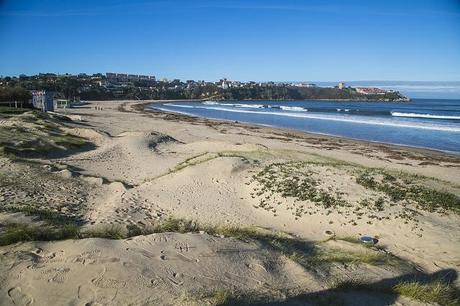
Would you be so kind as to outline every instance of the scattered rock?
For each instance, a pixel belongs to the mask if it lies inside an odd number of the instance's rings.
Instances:
[[[99,186],[103,185],[103,179],[99,177],[83,176],[84,175],[80,176],[81,179],[91,184],[94,184]]]
[[[65,169],[63,170],[62,170],[55,172],[54,173],[64,178],[72,178],[73,174],[72,172],[66,169]]]

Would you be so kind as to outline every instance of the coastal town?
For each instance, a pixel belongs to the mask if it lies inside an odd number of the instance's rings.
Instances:
[[[385,101],[402,102],[410,99],[396,91],[370,87],[352,87],[343,82],[326,86],[305,82],[264,82],[231,80],[224,78],[213,82],[202,80],[158,79],[152,75],[144,75],[120,73],[99,73],[90,75],[82,73],[77,75],[67,74],[41,73],[37,75],[28,76],[24,75],[0,77],[0,101],[29,101],[33,92],[44,91],[52,92],[55,98],[75,101],[84,100],[116,100],[127,99],[138,100],[161,99],[241,100],[304,100],[308,99],[329,100]]]

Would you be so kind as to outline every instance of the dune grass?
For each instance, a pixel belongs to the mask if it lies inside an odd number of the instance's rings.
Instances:
[[[45,221],[51,224],[56,225],[77,224],[83,222],[77,217],[71,217],[59,212],[53,211],[49,209],[44,209],[36,207],[36,204],[32,203],[19,203],[15,205],[11,205],[4,207],[0,208],[0,211],[13,212],[19,212],[23,213],[27,216],[32,216],[37,218],[40,220]]]
[[[444,188],[442,182],[426,177],[401,172],[395,173],[384,169],[374,168],[367,168],[362,166],[332,161],[292,161],[272,163],[267,165],[254,174],[246,185],[256,183],[251,194],[251,198],[257,198],[259,202],[254,208],[261,208],[276,215],[277,206],[282,204],[278,197],[293,199],[293,204],[286,206],[296,220],[305,216],[316,214],[326,209],[326,215],[337,213],[343,216],[350,216],[346,221],[354,226],[361,222],[371,224],[376,220],[403,219],[406,224],[411,220],[417,228],[421,211],[445,213],[449,212],[460,213],[460,196],[454,190],[460,190],[460,186],[453,184]],[[344,175],[355,181],[356,185],[360,185],[369,191],[358,200],[350,199],[349,191],[341,186],[336,187],[332,184],[334,175]],[[327,176],[328,172],[333,174]]]
[[[425,186],[419,182],[419,177],[408,175],[401,175],[401,177],[397,177],[384,171],[377,169],[368,169],[357,174],[356,179],[357,183],[369,189],[376,190],[384,193],[394,202],[405,200],[409,200],[416,203],[417,207],[429,212],[452,211],[456,213],[460,213],[460,197],[452,193],[442,190],[438,190]]]
[[[0,246],[12,244],[19,242],[36,241],[54,241],[72,239],[97,238],[114,239],[122,239],[127,237],[123,227],[114,225],[103,225],[87,230],[83,229],[75,224],[64,224],[60,225],[40,224],[6,223],[4,224],[0,224]]]
[[[392,265],[396,263],[401,265],[410,266],[410,264],[399,259],[388,253],[370,249],[360,250],[354,252],[325,247],[322,243],[314,243],[293,237],[285,233],[278,233],[253,227],[244,228],[232,226],[202,226],[195,222],[182,219],[169,218],[148,229],[137,227],[125,228],[119,225],[102,225],[89,229],[84,229],[71,225],[54,226],[46,225],[29,225],[13,223],[7,224],[0,227],[0,245],[6,245],[22,241],[45,241],[69,239],[97,238],[114,239],[122,239],[133,235],[169,232],[191,233],[205,232],[211,235],[234,238],[249,242],[257,243],[296,262],[308,270],[325,268],[335,264],[370,265]],[[403,296],[419,301],[429,303],[437,302],[443,305],[459,305],[459,291],[452,285],[441,281],[423,282],[411,281],[400,282],[395,285],[377,286],[356,281],[339,282],[333,285],[331,291],[344,292],[360,290]],[[236,301],[246,301],[245,295],[233,294],[226,290],[215,290],[205,299],[213,305],[229,305]],[[320,301],[336,300],[333,295],[327,294],[328,297]]]
[[[460,305],[460,291],[456,288],[450,284],[445,283],[440,280],[435,281],[427,284],[422,283],[418,281],[404,282],[396,285],[391,288],[391,292],[403,296],[422,302],[427,303],[436,303],[440,305],[449,306],[456,306]]]
[[[354,253],[350,252],[344,252],[338,249],[336,250],[330,251],[317,255],[316,260],[322,263],[326,262],[339,263],[364,263],[374,265],[384,264],[388,262],[390,258],[387,254],[375,252],[358,252]]]
[[[211,235],[235,238],[244,241],[254,241],[277,252],[298,263],[308,269],[319,266],[338,263],[380,265],[407,266],[406,262],[388,253],[377,250],[366,249],[355,252],[350,252],[326,247],[320,244],[293,237],[285,233],[279,232],[275,232],[255,227],[247,227],[227,226],[219,225],[215,226],[207,225],[201,225],[193,221],[181,219],[170,218],[143,232],[143,234],[167,232],[191,233],[201,232],[205,232]]]
[[[0,127],[0,153],[4,156],[9,157],[29,155],[45,155],[54,151],[58,152],[81,147],[85,145],[89,144],[84,138],[66,133],[62,129],[62,120],[53,118],[49,115],[33,111],[15,116],[11,120],[11,124]]]
[[[341,292],[358,291],[375,292],[393,295],[396,296],[401,296],[424,303],[427,303],[446,306],[456,306],[460,305],[460,290],[453,284],[440,279],[433,279],[422,281],[418,280],[400,281],[395,284],[369,284],[355,280],[338,282],[332,286],[331,290]]]
[[[213,293],[211,296],[211,298],[213,305],[219,306],[224,305],[228,305],[230,296],[230,294],[227,290],[221,289],[213,292]]]
[[[97,238],[114,239],[122,239],[134,236],[168,232],[187,233],[193,233],[204,232],[211,235],[223,237],[232,237],[243,241],[259,243],[264,247],[268,248],[298,263],[307,269],[323,265],[339,263],[382,265],[399,262],[389,254],[372,250],[355,252],[349,252],[325,247],[316,243],[293,237],[285,233],[274,232],[254,227],[246,227],[201,225],[193,221],[173,218],[169,218],[150,227],[143,228],[133,225],[125,227],[118,225],[101,225],[86,229],[72,225],[65,224],[51,225],[41,225],[7,224],[0,232],[0,244],[5,245],[23,241],[43,240],[44,241],[70,239]]]
[[[460,300],[459,289],[452,284],[438,279],[429,280],[425,282],[417,281],[399,281],[395,285],[385,284],[386,285],[367,283],[353,278],[353,280],[339,281],[330,284],[330,288],[322,291],[305,293],[300,289],[278,292],[278,299],[270,295],[264,295],[259,292],[235,292],[222,289],[212,291],[204,295],[196,296],[201,301],[206,301],[208,305],[264,305],[268,304],[279,305],[289,304],[298,305],[304,305],[302,304],[323,306],[334,305],[340,306],[345,305],[355,305],[344,299],[344,294],[351,293],[355,295],[355,299],[359,299],[361,293],[368,295],[380,295],[385,302],[392,305],[396,300],[400,296],[419,302],[433,305],[454,306],[460,305]]]
[[[260,201],[259,206],[269,210],[273,208],[267,200],[272,198],[273,194],[278,194],[285,198],[288,197],[293,198],[298,201],[309,201],[326,209],[351,206],[345,201],[340,194],[331,192],[322,188],[320,179],[313,176],[314,171],[307,167],[311,165],[318,165],[323,166],[327,165],[340,166],[334,163],[316,162],[285,162],[283,163],[273,163],[266,166],[256,174],[252,176],[252,180],[258,182],[260,188],[254,189],[256,196],[265,196]],[[301,216],[304,211],[295,211],[297,217]]]
[[[119,239],[123,239],[127,237],[125,229],[122,226],[118,225],[114,225],[108,224],[110,225],[101,225],[88,229],[84,229],[79,231],[79,237],[82,238],[100,238],[117,240]]]
[[[12,244],[19,242],[30,241],[49,241],[69,239],[75,239],[79,238],[79,234],[80,232],[78,227],[74,225],[65,225],[57,227],[46,225],[33,225],[18,223],[7,223],[0,226],[0,246]]]
[[[32,109],[24,108],[19,108],[4,106],[0,106],[0,114],[11,115],[16,115],[21,114],[27,111],[29,111]]]

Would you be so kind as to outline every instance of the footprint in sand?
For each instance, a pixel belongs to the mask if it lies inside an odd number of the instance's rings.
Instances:
[[[19,287],[14,287],[8,290],[8,295],[14,305],[31,305],[33,302],[33,298],[25,293],[23,293],[21,288]]]
[[[77,293],[78,299],[85,301],[87,301],[88,302],[84,305],[92,305],[94,302],[96,298],[96,294],[94,290],[88,286],[86,285],[80,285],[79,287],[78,285]]]
[[[66,275],[70,270],[70,268],[64,267],[58,267],[60,268],[55,268],[47,271],[45,271],[51,275],[51,276],[48,280],[48,282],[63,283],[64,283],[66,279]]]

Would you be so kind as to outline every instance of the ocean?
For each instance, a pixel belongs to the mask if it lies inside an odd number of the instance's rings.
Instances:
[[[414,99],[409,102],[370,102],[305,100],[299,101],[219,101],[155,103],[148,106],[154,109],[202,117],[251,123],[298,130],[313,133],[330,135],[362,140],[431,149],[460,154],[460,99]]]

